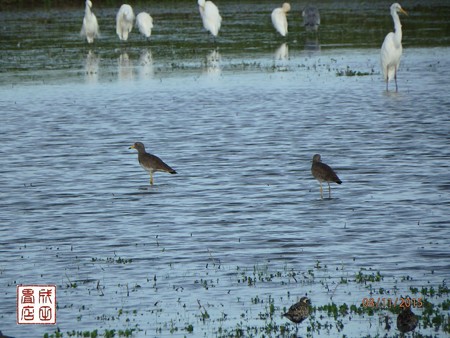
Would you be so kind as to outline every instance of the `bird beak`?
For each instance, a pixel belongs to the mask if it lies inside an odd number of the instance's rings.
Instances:
[[[135,146],[133,145],[128,148],[130,149],[135,149]]]
[[[400,12],[406,15],[407,16],[409,16],[407,12],[402,8],[401,7]]]

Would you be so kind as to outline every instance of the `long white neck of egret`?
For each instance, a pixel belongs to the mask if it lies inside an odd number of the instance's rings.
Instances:
[[[89,16],[91,12],[90,5],[87,1],[86,4],[85,11]]]
[[[401,43],[402,37],[402,26],[398,14],[394,9],[391,14],[393,18],[394,24],[394,30],[395,38],[397,43]]]

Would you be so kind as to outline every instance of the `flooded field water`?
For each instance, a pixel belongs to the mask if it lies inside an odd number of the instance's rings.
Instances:
[[[397,336],[396,307],[368,309],[362,303],[364,298],[421,298],[426,306],[412,309],[420,318],[416,331],[424,336],[447,336],[450,331],[447,282],[450,275],[450,95],[449,5],[446,1],[410,2],[404,5],[410,16],[402,16],[404,50],[398,78],[399,92],[386,92],[379,69],[379,50],[384,37],[393,27],[387,2],[317,2],[323,18],[318,36],[306,34],[300,24],[300,4],[292,4],[288,38],[277,37],[270,22],[270,11],[279,4],[266,2],[230,4],[217,1],[224,21],[216,41],[203,30],[196,3],[160,3],[147,8],[136,6],[134,11],[148,10],[155,20],[153,34],[148,42],[133,29],[129,41],[121,44],[114,32],[115,9],[94,5],[102,36],[89,46],[79,35],[85,8],[0,12],[1,31],[0,84],[1,153],[0,160],[0,287],[3,299],[0,305],[0,330],[15,337],[38,337],[58,330],[66,336],[96,331],[141,337],[216,336]],[[16,288],[17,284],[57,284],[57,326],[16,325]],[[128,147],[138,140],[178,171],[178,175],[155,173],[155,185],[150,187],[147,174],[139,166],[136,152]],[[311,159],[316,152],[335,169],[344,184],[332,186],[332,198],[320,199],[319,184],[310,174]],[[297,327],[281,315],[304,294],[310,298],[313,305],[311,317]]]

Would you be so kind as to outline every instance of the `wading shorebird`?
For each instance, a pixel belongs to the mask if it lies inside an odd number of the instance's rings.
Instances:
[[[299,302],[296,303],[289,308],[288,312],[282,315],[287,318],[293,322],[297,324],[301,323],[303,321],[308,317],[311,304],[310,299],[307,297],[302,297]]]
[[[303,22],[303,27],[304,25],[306,31],[309,32],[317,32],[320,24],[320,15],[319,11],[316,7],[312,6],[306,6],[302,12]]]
[[[133,28],[133,24],[135,17],[133,10],[131,6],[127,4],[123,4],[120,8],[116,16],[116,32],[120,40],[127,41],[129,34]]]
[[[397,3],[393,3],[390,8],[390,12],[394,22],[394,31],[387,34],[382,45],[381,50],[381,66],[384,79],[386,83],[386,91],[388,91],[388,84],[394,77],[396,89],[396,93],[398,91],[397,78],[397,73],[401,58],[402,54],[402,28],[399,17],[398,13],[402,13],[408,15],[406,11],[402,9],[402,7]]]
[[[323,199],[323,193],[322,182],[327,182],[329,189],[329,198],[331,198],[331,193],[330,182],[334,182],[340,185],[342,182],[332,168],[326,164],[321,162],[321,154],[315,154],[312,161],[311,172],[314,177],[319,181],[320,187],[321,199]]]
[[[400,313],[397,318],[397,326],[398,330],[402,333],[413,331],[416,327],[418,323],[418,319],[416,315],[412,312],[410,307],[405,307]]]
[[[198,0],[199,11],[201,16],[204,28],[212,34],[214,38],[217,37],[221,26],[222,18],[219,13],[219,9],[212,1]]]
[[[153,18],[146,12],[140,12],[136,17],[136,26],[144,37],[148,39],[150,38],[152,29],[153,27]]]
[[[288,33],[288,29],[287,14],[291,9],[291,7],[289,3],[284,3],[283,2],[282,7],[274,9],[271,14],[271,17],[272,23],[277,32],[283,36],[284,37]]]
[[[136,149],[138,152],[138,160],[141,167],[149,173],[150,177],[150,185],[153,185],[153,173],[158,171],[167,172],[171,174],[176,174],[177,172],[164,162],[158,157],[152,154],[146,153],[144,144],[140,142],[137,142],[128,148],[131,149]]]
[[[92,43],[94,42],[94,38],[98,37],[99,33],[99,28],[97,19],[95,15],[91,10],[92,6],[92,2],[90,0],[86,0],[85,5],[85,15],[83,19],[83,22],[81,32],[80,31],[81,36],[87,37],[86,38],[88,43]]]

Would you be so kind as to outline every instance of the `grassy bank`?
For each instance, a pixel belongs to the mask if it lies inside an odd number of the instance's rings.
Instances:
[[[0,0],[0,11],[7,10],[27,9],[40,8],[76,8],[84,6],[84,0]],[[94,0],[95,6],[98,7],[117,7],[124,3],[123,1],[109,0],[102,0],[96,1]],[[138,0],[130,2],[131,4],[136,5],[148,4],[148,2]],[[167,3],[176,3],[185,2],[185,0],[171,0],[163,2]],[[157,3],[163,1],[155,1],[151,3]]]

